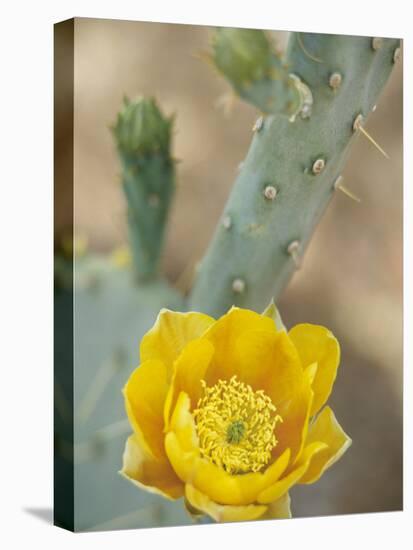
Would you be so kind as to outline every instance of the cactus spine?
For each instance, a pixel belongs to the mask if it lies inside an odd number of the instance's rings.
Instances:
[[[175,185],[174,162],[170,154],[171,131],[173,119],[164,118],[153,98],[139,98],[131,102],[126,98],[122,109],[119,113],[116,124],[113,129],[122,168],[122,182],[128,205],[128,214],[129,236],[135,271],[138,279],[142,281],[157,278],[159,262],[169,207]]]
[[[281,114],[271,115],[259,120],[250,148],[225,208],[221,223],[200,266],[188,308],[219,316],[234,304],[262,311],[272,297],[276,299],[297,267],[318,221],[334,192],[334,183],[340,175],[350,146],[359,130],[356,121],[364,120],[372,110],[397,58],[399,40],[384,38],[376,49],[371,38],[331,35],[291,33],[286,61],[291,71],[311,92],[313,101],[310,116],[308,112],[292,121]]]

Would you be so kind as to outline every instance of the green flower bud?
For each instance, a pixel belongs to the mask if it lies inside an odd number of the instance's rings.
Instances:
[[[118,115],[116,123],[112,128],[117,144],[119,150],[126,153],[133,153],[144,156],[148,156],[159,153],[169,156],[170,141],[173,118],[166,118],[160,111],[154,98],[149,98],[141,97],[131,101],[125,97],[123,106]]]
[[[213,51],[212,57],[217,69],[237,88],[241,88],[253,82],[270,76],[273,56],[270,43],[263,31],[251,29],[223,28],[218,28],[214,34],[212,47]]]
[[[303,107],[304,99],[302,91],[297,78],[292,77],[280,56],[273,51],[272,46],[264,31],[251,29],[219,28],[214,34],[212,44],[212,61],[218,71],[226,77],[238,95],[246,101],[258,108],[262,113],[271,114],[281,113],[287,115],[293,120]],[[304,114],[307,118],[311,113],[311,105],[308,105]]]

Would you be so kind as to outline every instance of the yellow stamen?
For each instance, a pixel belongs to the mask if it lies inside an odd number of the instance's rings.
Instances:
[[[219,380],[214,386],[209,387],[202,381],[204,394],[199,401],[193,413],[195,419],[200,445],[201,455],[231,474],[236,474],[260,471],[269,461],[271,457],[271,452],[277,443],[274,432],[276,423],[283,420],[276,412],[276,408],[269,397],[262,390],[254,391],[249,385],[241,382],[234,375],[229,381]]]

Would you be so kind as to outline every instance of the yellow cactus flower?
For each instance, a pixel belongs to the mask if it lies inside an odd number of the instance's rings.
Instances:
[[[289,489],[297,483],[309,484],[318,480],[325,470],[338,460],[352,442],[341,428],[330,407],[324,406],[331,392],[340,359],[339,344],[331,332],[322,326],[300,323],[287,332],[273,303],[263,314],[235,307],[217,320],[198,312],[180,313],[162,309],[153,327],[143,337],[140,347],[141,364],[131,375],[124,388],[125,406],[133,432],[126,443],[121,474],[137,486],[170,499],[184,498],[186,509],[194,516],[207,515],[219,522],[291,517]]]

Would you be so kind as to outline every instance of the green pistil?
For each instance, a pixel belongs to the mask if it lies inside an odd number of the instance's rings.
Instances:
[[[245,426],[243,422],[239,420],[233,422],[228,426],[227,433],[227,442],[233,444],[239,444],[242,439],[244,435],[245,431]]]

